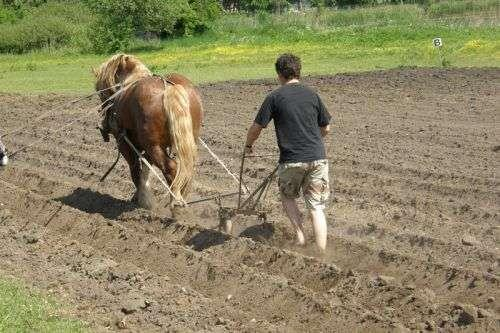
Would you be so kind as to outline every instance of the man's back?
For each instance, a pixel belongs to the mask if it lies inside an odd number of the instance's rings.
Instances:
[[[301,162],[309,162],[324,159],[326,158],[324,145],[321,135],[320,128],[329,124],[330,116],[318,95],[308,87],[300,83],[290,83],[282,86],[268,95],[261,108],[255,120],[255,122],[265,128],[271,119],[273,118],[280,152],[280,163]]]

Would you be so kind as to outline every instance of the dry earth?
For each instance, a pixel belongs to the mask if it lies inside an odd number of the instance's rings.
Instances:
[[[98,118],[88,111],[97,100],[85,101],[71,108],[55,109],[51,116],[32,124],[36,117],[75,96],[50,95],[25,97],[1,94],[0,123],[2,133],[27,125],[22,133],[4,140],[11,152],[26,144],[37,142],[31,149],[17,155],[9,166],[0,170],[0,275],[16,277],[69,305],[72,315],[89,323],[97,331],[125,329],[132,331],[243,331],[316,332],[436,330],[499,331],[500,191],[498,176],[500,160],[500,69],[439,70],[402,70],[306,78],[307,83],[319,91],[334,117],[333,131],[326,141],[331,162],[332,198],[328,208],[329,244],[325,256],[316,255],[310,228],[308,248],[295,248],[292,231],[280,209],[275,185],[268,201],[272,211],[266,224],[252,217],[237,217],[232,237],[214,230],[218,223],[216,203],[199,203],[181,211],[174,221],[166,208],[152,213],[137,209],[128,201],[134,190],[123,160],[103,184],[98,180],[115,156],[114,144],[104,144],[95,128]],[[226,162],[236,172],[245,132],[264,96],[277,86],[273,81],[219,83],[201,86],[206,112],[203,138]],[[234,182],[202,149],[192,199],[236,190]],[[245,179],[254,187],[276,164],[276,156],[252,160],[245,169]],[[256,145],[257,153],[276,155],[272,125]],[[164,192],[156,182],[156,196],[165,203]],[[224,201],[227,206],[236,204],[233,197]]]

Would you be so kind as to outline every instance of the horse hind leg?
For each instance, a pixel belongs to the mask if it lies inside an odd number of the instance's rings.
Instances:
[[[137,204],[141,207],[149,210],[153,210],[156,206],[156,203],[150,189],[150,170],[147,166],[143,164],[140,170],[138,184],[136,194],[135,196],[137,200]]]
[[[119,146],[120,151],[125,158],[129,166],[132,179],[136,189],[131,201],[135,203],[142,208],[150,210],[154,208],[155,204],[154,199],[150,191],[149,176],[150,171],[148,167],[142,163],[132,150],[126,143],[122,141]]]
[[[170,158],[169,158],[167,154],[161,147],[157,145],[152,147],[147,151],[149,156],[150,156],[153,163],[160,169],[168,183],[170,185],[175,177],[175,169],[176,165],[174,161]],[[180,193],[176,193],[176,195],[180,196]]]

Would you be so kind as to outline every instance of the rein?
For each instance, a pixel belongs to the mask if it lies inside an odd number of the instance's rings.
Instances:
[[[114,98],[126,88],[121,88],[106,100],[97,106],[90,109],[91,110],[100,110],[104,112],[110,108],[114,104],[109,104],[105,106],[104,105],[113,98]],[[46,139],[47,135],[46,135],[20,148],[9,154],[8,155],[8,159],[23,151],[29,148]],[[75,119],[63,126],[50,133],[53,134],[61,131],[67,128],[75,123],[79,120],[81,120],[91,115],[91,113],[87,113],[80,117]],[[117,85],[98,91],[94,93],[84,97],[70,102],[77,103],[74,101],[79,101],[94,95],[102,91],[108,90],[113,88],[117,86]],[[10,132],[2,137],[2,138],[13,133],[14,132]],[[22,130],[28,126],[25,126],[19,130]],[[55,110],[51,110],[52,113]],[[68,102],[64,105],[69,104]]]
[[[19,127],[5,134],[0,136],[2,139],[12,135],[20,132],[24,129],[36,122],[41,120],[46,117],[52,115],[53,112],[62,109],[66,107],[77,103],[83,100],[88,99],[100,93],[120,86],[120,84],[117,84],[110,87],[96,91],[90,94],[83,97],[79,98],[66,102],[60,104],[54,108],[38,116],[30,122],[30,124],[25,126]]]

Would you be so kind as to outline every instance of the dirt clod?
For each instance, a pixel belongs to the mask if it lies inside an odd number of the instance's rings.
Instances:
[[[222,317],[218,317],[215,323],[215,325],[226,325],[228,323],[227,320]]]
[[[487,310],[480,308],[477,309],[478,318],[494,318],[494,314]]]
[[[116,326],[120,329],[127,329],[127,325],[124,319],[120,320],[119,320],[116,325],[118,325]]]
[[[132,294],[127,297],[123,304],[121,309],[123,313],[127,314],[131,314],[140,310],[143,309],[147,308],[151,303],[152,302],[146,299],[146,298],[139,294]]]
[[[473,323],[477,320],[478,316],[478,313],[477,308],[471,305],[465,304],[459,304],[454,306],[455,309],[453,313],[455,316],[455,321],[458,325],[459,326],[467,326]]]
[[[469,235],[462,237],[462,244],[468,246],[474,246],[478,245],[478,241],[472,236]]]
[[[39,240],[38,236],[31,234],[25,234],[24,236],[23,234],[23,238],[27,244],[34,244],[38,242]]]
[[[374,286],[380,286],[378,287],[391,285],[395,283],[395,278],[390,276],[380,275],[378,275],[372,282]]]
[[[433,331],[436,330],[436,323],[432,320],[427,320],[425,323],[425,329],[429,331]]]
[[[367,322],[376,322],[374,323],[382,322],[383,320],[382,316],[379,315],[370,311],[364,312],[360,319],[360,322],[364,323]]]

